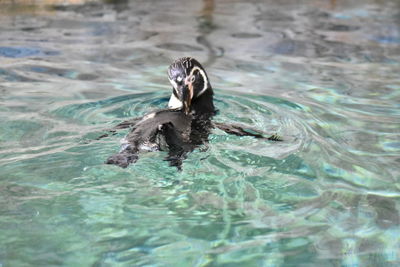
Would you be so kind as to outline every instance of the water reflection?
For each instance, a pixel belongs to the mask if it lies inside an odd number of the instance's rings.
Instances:
[[[213,13],[215,8],[215,4],[213,0],[203,0],[203,9],[201,10],[201,14],[198,18],[198,30],[201,35],[197,37],[197,42],[205,46],[208,52],[208,59],[204,62],[204,66],[208,66],[212,65],[215,61],[217,57],[223,56],[224,51],[222,47],[213,47],[210,41],[208,36],[217,28],[213,20]]]
[[[295,266],[302,262],[317,266],[329,264],[344,266],[397,266],[399,261],[399,156],[400,142],[398,136],[400,121],[399,104],[400,38],[398,1],[189,1],[15,1],[1,2],[0,82],[0,266],[42,265],[198,265]],[[127,118],[138,116],[166,105],[171,90],[165,75],[166,67],[174,58],[190,54],[205,63],[216,93],[216,105],[220,111],[215,120],[239,123],[284,136],[285,142],[265,143],[249,138],[229,137],[218,131],[211,136],[209,150],[191,153],[182,173],[178,174],[164,162],[162,153],[146,154],[134,167],[123,170],[104,165],[103,160],[118,148],[116,144],[126,131],[98,142],[92,142],[104,130]]]

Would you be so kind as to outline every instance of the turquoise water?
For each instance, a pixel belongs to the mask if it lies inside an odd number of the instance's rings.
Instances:
[[[82,1],[20,1],[0,2],[0,266],[386,266],[399,266],[400,260],[400,3],[396,1],[257,1]],[[125,169],[103,164],[104,160],[119,149],[119,141],[128,131],[99,140],[95,139],[117,123],[167,105],[171,91],[165,69],[177,57],[191,55],[204,63],[215,91],[215,103],[219,111],[216,121],[240,124],[282,136],[285,142],[267,142],[247,137],[230,136],[219,130],[213,132],[207,149],[202,147],[191,153],[179,173],[163,160],[165,152],[143,154],[136,164]]]

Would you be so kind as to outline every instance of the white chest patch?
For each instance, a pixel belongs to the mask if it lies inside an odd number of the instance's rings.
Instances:
[[[168,104],[168,108],[171,109],[179,109],[183,107],[183,105],[181,101],[177,98],[176,97],[174,94],[172,94]]]

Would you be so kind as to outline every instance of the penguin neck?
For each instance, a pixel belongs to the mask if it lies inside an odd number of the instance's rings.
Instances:
[[[216,111],[213,102],[213,92],[210,86],[203,94],[192,101],[191,106],[191,112],[194,116],[199,117],[203,117],[208,118],[214,115],[215,115]]]
[[[210,86],[203,94],[192,101],[191,106],[191,114],[196,117],[198,118],[202,118],[207,119],[211,117],[216,114],[216,111],[213,102],[213,92]],[[173,94],[172,94],[170,99],[169,101],[168,108],[171,110],[181,110],[183,105],[181,101]]]

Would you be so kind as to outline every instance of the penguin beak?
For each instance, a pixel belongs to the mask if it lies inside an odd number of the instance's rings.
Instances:
[[[182,87],[182,89],[181,100],[183,105],[183,109],[186,115],[187,114],[188,114],[190,110],[190,106],[191,102],[189,89],[188,86],[186,86]]]
[[[191,104],[193,96],[193,85],[191,81],[190,83],[190,77],[188,77],[185,81],[185,83],[183,87],[182,88],[180,96],[182,98],[180,99],[183,104],[183,109],[186,115],[188,115],[190,111],[191,107]]]

